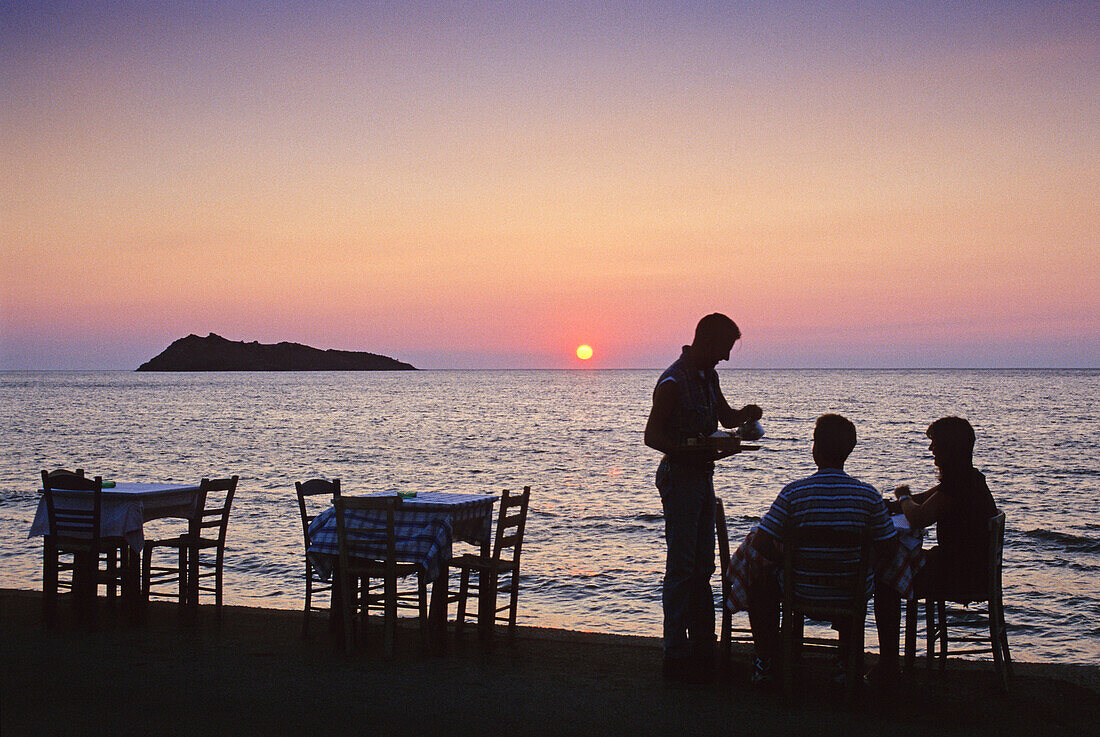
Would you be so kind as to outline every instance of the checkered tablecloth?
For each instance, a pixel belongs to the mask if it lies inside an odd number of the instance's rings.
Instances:
[[[876,560],[875,581],[876,586],[885,586],[897,591],[904,598],[910,598],[913,578],[924,564],[925,558],[922,548],[923,539],[922,532],[898,528],[899,545],[893,558]],[[730,586],[730,592],[725,605],[733,612],[748,610],[748,590],[757,577],[764,575],[774,575],[777,566],[761,556],[751,543],[757,528],[753,527],[730,559],[729,567],[723,574]]]
[[[438,579],[451,555],[452,541],[456,539],[479,545],[491,539],[493,505],[497,500],[496,496],[464,493],[424,492],[413,498],[404,499],[395,516],[397,561],[414,563],[432,581]],[[386,556],[385,513],[349,510],[345,514],[351,556],[359,558],[380,559]],[[336,525],[335,509],[330,507],[317,516],[309,526],[310,544],[308,558],[321,577],[328,580],[339,556]]]

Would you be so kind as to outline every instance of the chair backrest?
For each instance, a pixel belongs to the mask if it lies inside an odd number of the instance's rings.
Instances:
[[[1005,512],[1001,511],[988,519],[989,540],[988,579],[987,591],[990,599],[999,599],[1002,595],[1002,571],[1003,551],[1006,517]]]
[[[524,486],[522,493],[515,494],[506,489],[502,493],[493,550],[493,560],[509,562],[518,568],[526,522],[530,496],[530,486]],[[503,555],[510,550],[510,558]]]
[[[218,528],[217,538],[219,546],[224,544],[231,508],[239,477],[235,475],[229,478],[215,479],[203,478],[200,483],[200,497],[203,501],[204,507],[200,518],[196,520],[197,533],[201,538],[203,530]]]
[[[396,561],[396,537],[395,524],[396,510],[401,507],[401,499],[396,496],[355,497],[337,496],[334,500],[339,558],[341,569],[345,571],[353,570],[350,566],[351,558],[346,525],[346,511],[382,512],[385,518],[386,554],[384,561],[388,569],[395,567]]]
[[[75,476],[83,478],[85,477],[85,472],[83,468],[78,468],[74,471],[59,468],[49,472],[48,476],[52,478],[60,476]]]
[[[729,601],[731,585],[726,576],[726,572],[729,567],[731,558],[729,541],[723,502],[719,499],[715,499],[715,524],[719,553],[719,573],[722,584],[722,602]]]
[[[56,537],[71,537],[98,541],[100,537],[100,525],[102,502],[102,478],[97,476],[93,479],[86,478],[82,469],[78,469],[76,473],[61,469],[50,472],[41,471],[42,486],[47,509],[49,535]],[[74,507],[57,505],[54,492],[59,491],[92,491],[92,502],[89,509],[81,505]]]
[[[305,498],[323,495],[330,497],[333,503],[340,495],[340,479],[329,480],[316,478],[303,482],[295,483],[301,518],[304,544],[307,551],[311,543],[308,531],[309,525],[317,515],[317,512],[311,513]]]
[[[820,525],[788,525],[783,532],[784,595],[789,604],[800,610],[852,610],[865,607],[867,599],[867,581],[871,568],[871,531],[869,525],[853,530]]]

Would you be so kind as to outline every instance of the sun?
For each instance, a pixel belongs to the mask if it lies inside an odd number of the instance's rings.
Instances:
[[[593,355],[593,349],[587,343],[577,346],[576,353],[577,358],[584,360],[589,360]]]

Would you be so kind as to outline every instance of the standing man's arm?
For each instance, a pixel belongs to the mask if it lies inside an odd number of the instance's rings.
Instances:
[[[671,458],[687,462],[698,463],[716,460],[722,456],[712,448],[704,446],[690,447],[679,446],[671,431],[673,426],[672,420],[679,398],[679,391],[673,380],[665,380],[656,387],[653,394],[653,403],[644,434],[644,441],[646,445],[665,454]]]
[[[678,400],[678,391],[674,381],[666,380],[658,385],[654,390],[651,410],[644,433],[644,441],[646,445],[668,455],[673,455],[680,449],[675,446],[675,441],[670,432],[675,405]]]
[[[762,417],[762,411],[760,407],[754,404],[749,404],[738,410],[730,407],[719,387],[717,387],[717,414],[719,422],[725,427],[729,428],[736,427],[746,422],[757,421]]]

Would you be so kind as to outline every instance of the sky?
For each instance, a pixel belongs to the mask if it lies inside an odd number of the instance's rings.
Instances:
[[[751,367],[1100,367],[1100,4],[1093,2],[518,3],[0,2],[0,369],[133,369],[188,333],[380,353],[426,368],[662,368],[676,358],[702,314],[730,314],[744,333],[728,365]],[[592,346],[593,358],[582,363],[574,353],[580,343]]]

